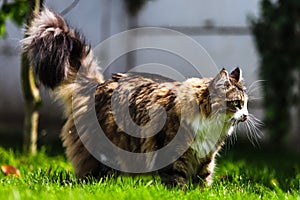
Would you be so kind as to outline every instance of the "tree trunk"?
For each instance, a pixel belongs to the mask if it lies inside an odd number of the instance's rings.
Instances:
[[[300,146],[299,148],[300,140],[300,133],[299,135],[300,131],[300,70],[298,70],[298,80],[297,78],[298,83],[297,104],[297,119],[295,133],[293,133],[297,136],[295,138],[297,142],[296,143],[298,150],[297,148],[298,153],[300,153]]]
[[[136,52],[134,51],[132,52],[128,52],[127,56],[126,65],[126,72],[135,67],[136,62],[136,58],[135,56]],[[129,15],[128,20],[129,20],[128,24],[128,28],[127,29],[129,30],[137,28],[138,24],[138,12],[135,16]],[[135,37],[131,34],[129,34],[129,37],[127,41],[127,47],[128,49],[132,49],[133,46],[135,46]]]
[[[125,5],[129,17],[128,18],[129,22],[128,23],[128,30],[135,28],[137,28],[138,24],[138,16],[139,12],[146,2],[146,0],[134,0],[136,1],[128,0],[124,0]],[[128,56],[127,57],[127,62],[126,71],[130,70],[131,68],[135,67],[136,62],[135,61],[135,52],[129,52]],[[128,49],[131,49],[132,45],[133,47],[134,38],[132,41],[132,35],[128,36],[130,37],[127,42]]]
[[[21,59],[21,81],[25,104],[24,124],[23,131],[23,148],[24,152],[30,153],[35,155],[37,151],[38,127],[38,123],[39,115],[38,110],[41,104],[41,100],[39,90],[36,84],[35,78],[34,77],[32,68],[30,66],[29,61],[26,54],[22,52]],[[38,13],[42,6],[43,0],[28,0],[29,7],[29,11],[28,11],[26,20],[26,24],[29,24],[32,19],[34,13]]]
[[[294,77],[295,82],[293,94],[295,99],[291,109],[291,123],[292,127],[291,128],[291,132],[290,136],[287,141],[287,145],[288,149],[290,149],[300,153],[300,145],[299,147],[300,141],[300,96],[300,70],[295,70],[294,73],[295,76]]]

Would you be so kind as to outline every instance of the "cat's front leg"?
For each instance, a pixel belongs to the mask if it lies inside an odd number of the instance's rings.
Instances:
[[[189,178],[186,170],[187,169],[186,164],[184,161],[179,158],[178,160],[166,167],[158,171],[158,173],[161,179],[161,182],[165,185],[169,187],[178,187],[176,186],[183,188],[187,186]]]
[[[215,165],[215,156],[217,152],[215,152],[210,155],[207,155],[205,158],[199,159],[199,163],[198,168],[197,177],[198,178],[193,180],[194,183],[198,183],[201,187],[206,186],[210,186],[213,182],[213,177]]]
[[[191,183],[195,184],[199,184],[201,182],[205,182],[206,178],[210,175],[207,171],[202,168],[207,165],[212,161],[209,159],[199,159],[195,153],[192,149],[188,149],[183,155],[174,162],[168,166],[158,171],[159,174],[161,178],[162,183],[168,186],[170,186],[175,187],[173,186],[185,187]],[[210,181],[209,177],[207,180],[210,182]]]

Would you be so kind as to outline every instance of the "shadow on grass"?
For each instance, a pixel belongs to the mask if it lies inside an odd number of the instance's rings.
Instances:
[[[217,175],[220,181],[225,180],[231,182],[243,182],[254,186],[261,185],[273,189],[278,189],[287,192],[300,189],[300,156],[293,152],[286,149],[286,148],[279,145],[271,144],[261,144],[260,147],[254,147],[248,140],[242,140],[230,147],[230,150],[226,149],[221,152],[221,156],[218,160],[218,168]]]

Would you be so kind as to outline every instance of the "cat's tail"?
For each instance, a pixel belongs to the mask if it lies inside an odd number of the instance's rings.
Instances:
[[[77,31],[72,29],[62,17],[46,8],[35,16],[31,23],[27,28],[26,35],[28,36],[20,42],[22,42],[23,50],[27,55],[36,75],[37,79],[46,87],[56,91],[58,98],[68,102],[72,96],[72,92],[82,86],[76,84],[76,78],[79,71],[83,72],[86,78],[90,81],[99,83],[103,82],[103,76],[99,71],[97,63],[94,57],[90,46],[86,43],[84,39]]]

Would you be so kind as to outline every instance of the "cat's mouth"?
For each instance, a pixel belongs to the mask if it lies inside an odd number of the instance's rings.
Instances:
[[[245,122],[246,121],[248,117],[246,115],[244,116],[240,119],[235,119],[233,116],[230,121],[232,125],[232,126],[236,126],[237,125],[241,122]]]

